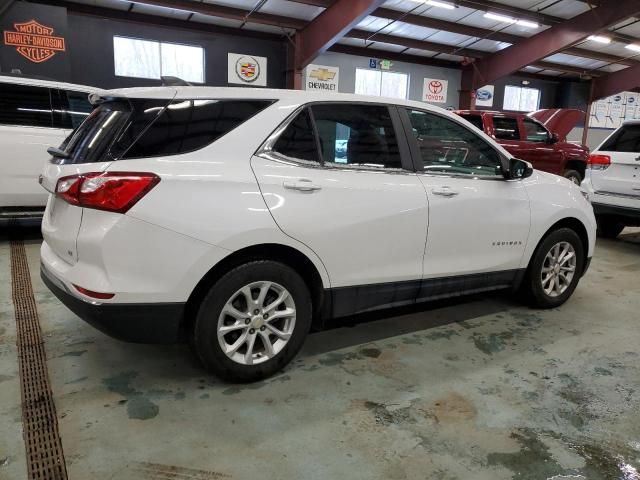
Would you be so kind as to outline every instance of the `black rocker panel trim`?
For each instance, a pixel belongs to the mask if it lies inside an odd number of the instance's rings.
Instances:
[[[407,281],[364,285],[335,288],[328,290],[326,298],[332,299],[331,317],[341,317],[369,311],[412,304],[421,302],[515,287],[521,280],[525,270],[519,269],[503,271]]]

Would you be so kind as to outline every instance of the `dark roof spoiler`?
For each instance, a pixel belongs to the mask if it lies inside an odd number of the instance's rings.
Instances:
[[[193,86],[190,83],[178,77],[172,76],[161,76],[162,84],[162,86],[174,86],[172,87],[181,86]]]

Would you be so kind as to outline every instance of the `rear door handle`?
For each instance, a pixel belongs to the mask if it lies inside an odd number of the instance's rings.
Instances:
[[[447,197],[451,197],[455,196],[459,194],[459,192],[454,190],[447,186],[442,186],[444,187],[437,187],[431,190],[434,195],[438,195]]]
[[[298,179],[293,181],[285,180],[283,183],[284,188],[289,189],[307,192],[310,192],[320,190],[322,187],[313,183],[311,179]]]

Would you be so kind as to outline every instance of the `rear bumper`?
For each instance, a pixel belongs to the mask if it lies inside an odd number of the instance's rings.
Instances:
[[[623,222],[627,222],[631,225],[636,225],[640,224],[640,208],[634,208],[626,206],[622,206],[609,204],[597,203],[592,203],[595,214],[601,216],[614,216],[618,218]]]
[[[83,320],[102,332],[114,338],[125,341],[139,343],[175,343],[183,339],[183,333],[181,327],[185,307],[185,303],[163,303],[121,304],[89,302],[77,297],[70,293],[64,283],[48,270],[45,266],[41,264],[41,278],[47,286],[62,303]]]

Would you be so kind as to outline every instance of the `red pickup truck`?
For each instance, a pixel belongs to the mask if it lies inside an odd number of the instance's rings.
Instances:
[[[457,110],[456,113],[493,138],[515,157],[530,162],[537,169],[564,176],[579,185],[584,177],[589,150],[586,146],[566,141],[566,136],[580,119],[584,119],[584,112],[572,109],[546,109],[526,114],[473,110]]]

